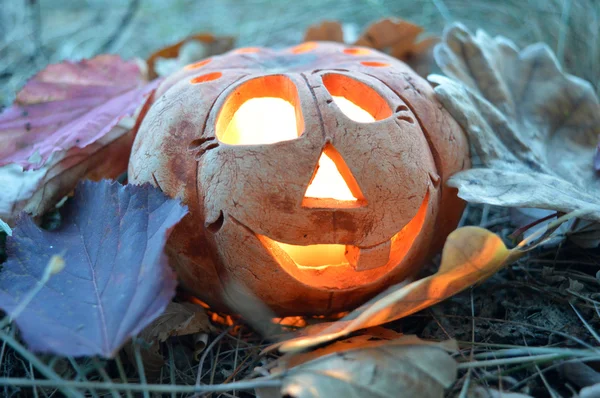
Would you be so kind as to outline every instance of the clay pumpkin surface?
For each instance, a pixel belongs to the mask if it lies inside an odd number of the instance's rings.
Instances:
[[[404,63],[374,50],[331,43],[307,43],[287,49],[245,48],[193,64],[168,77],[156,92],[153,103],[139,128],[130,161],[129,178],[132,183],[150,182],[171,196],[180,198],[191,211],[174,230],[168,242],[168,255],[185,288],[215,308],[224,309],[224,287],[233,282],[240,284],[279,314],[325,314],[351,309],[391,285],[412,276],[441,245],[449,232],[456,227],[464,205],[444,183],[450,175],[469,166],[467,141],[461,129],[436,100],[432,88]]]

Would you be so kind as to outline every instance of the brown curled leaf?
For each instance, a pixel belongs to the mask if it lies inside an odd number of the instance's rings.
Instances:
[[[220,54],[233,49],[235,39],[231,36],[217,36],[207,33],[201,33],[190,36],[172,45],[163,48],[153,53],[147,60],[149,77],[152,79],[161,76],[167,75],[183,66],[207,57]]]
[[[373,23],[367,27],[353,45],[373,48],[386,53],[407,63],[418,73],[423,76],[428,74],[433,61],[432,56],[432,48],[439,40],[434,37],[421,37],[424,31],[422,27],[407,21],[395,18],[385,18]],[[343,26],[339,23],[334,21],[325,21],[312,25],[307,29],[303,41],[325,41],[344,42]]]

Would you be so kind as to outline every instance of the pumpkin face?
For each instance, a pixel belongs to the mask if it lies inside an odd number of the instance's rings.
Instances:
[[[306,43],[279,51],[261,48],[241,49],[188,66],[165,80],[156,92],[154,101],[139,129],[130,161],[129,176],[131,183],[150,182],[171,196],[181,198],[191,212],[173,231],[168,242],[169,257],[185,287],[217,309],[223,308],[225,286],[232,282],[239,284],[280,314],[326,314],[352,308],[393,283],[397,283],[415,273],[457,224],[464,205],[444,183],[451,174],[468,166],[468,146],[460,128],[435,99],[431,87],[403,63],[374,50],[329,43]]]

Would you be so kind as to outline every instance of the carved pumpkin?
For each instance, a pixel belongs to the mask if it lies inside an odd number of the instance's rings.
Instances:
[[[131,183],[151,182],[170,196],[182,199],[191,212],[174,230],[167,245],[170,259],[185,287],[217,309],[224,309],[224,288],[231,280],[241,284],[279,314],[324,314],[350,309],[387,287],[414,274],[456,226],[464,205],[444,183],[450,175],[469,166],[467,141],[461,129],[436,100],[432,88],[404,63],[371,49],[338,44],[309,42],[289,49],[244,48],[193,64],[167,78],[155,93],[155,99],[139,128],[130,162],[129,175]]]

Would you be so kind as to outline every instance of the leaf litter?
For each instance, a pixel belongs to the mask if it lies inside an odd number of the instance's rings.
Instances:
[[[360,372],[360,365],[371,366],[373,361],[375,360],[376,356],[373,352],[369,351],[374,347],[369,347],[373,344],[368,335],[364,334],[356,337],[351,337],[348,339],[350,345],[357,349],[355,350],[351,350],[350,354],[346,355],[345,350],[342,349],[342,354],[330,356],[321,357],[321,355],[315,351],[308,353],[315,358],[297,366],[299,367],[285,379],[283,386],[287,389],[283,390],[274,390],[277,391],[284,391],[290,394],[297,393],[301,396],[306,396],[307,389],[305,388],[306,384],[302,385],[302,383],[298,384],[296,379],[293,377],[304,377],[303,373],[309,373],[313,370],[319,371],[323,370],[327,371],[331,366],[329,361],[335,362],[336,361],[340,361],[339,366],[337,365],[332,368],[337,369],[335,368],[343,369],[348,374],[352,374],[353,369]],[[317,385],[323,388],[329,388],[333,385],[336,392],[346,387],[343,384],[345,380],[335,380],[331,383],[321,383]],[[386,381],[382,384],[382,388],[389,388],[391,383],[397,382],[397,380],[391,377],[386,378],[385,374],[381,379]],[[213,378],[220,379],[215,373],[215,367],[213,366],[210,377],[211,385],[213,381]],[[230,381],[232,376],[235,376],[236,372],[234,372],[224,377],[224,382]],[[405,337],[397,336],[393,336],[391,341],[399,341]],[[344,340],[333,343],[330,347],[334,347],[336,344],[340,344],[348,343]],[[493,396],[497,396],[496,391],[488,389],[486,390]],[[428,346],[429,343],[425,342],[417,344],[419,346]],[[222,344],[218,344],[217,357],[219,357],[219,351]],[[392,319],[384,317],[376,322]],[[467,281],[461,282],[464,287],[468,286]],[[378,392],[377,387],[371,388],[371,392],[374,391]],[[442,303],[442,307],[452,301],[452,300]],[[406,323],[410,325],[412,319],[408,319]],[[237,345],[235,351],[236,359],[238,350]],[[234,368],[237,363],[237,360],[233,360]],[[443,363],[444,359],[439,359],[440,363]],[[339,381],[342,385],[335,386]],[[352,360],[356,360],[356,363],[352,363]],[[440,393],[440,390],[436,390],[436,393]],[[446,357],[451,359],[445,352]],[[229,339],[232,341],[237,341],[234,339]],[[236,344],[240,344],[238,339]],[[347,359],[350,359],[350,363],[348,363]],[[378,366],[375,362],[374,367]],[[311,381],[315,380],[308,377]],[[499,252],[504,253],[501,249]],[[470,217],[468,213],[466,217]],[[573,285],[570,281],[569,285]],[[179,327],[175,326],[175,330]],[[383,345],[385,343],[378,342]],[[177,357],[177,353],[175,353],[175,357]],[[417,320],[420,317],[416,316]],[[440,314],[444,316],[447,314]],[[355,368],[351,366],[356,365]],[[455,362],[451,362],[454,364],[455,367]],[[483,273],[488,276],[490,275]],[[503,247],[503,245],[498,247]],[[434,317],[436,316],[434,312]],[[389,345],[393,346],[394,344]],[[370,388],[371,386],[366,387]]]
[[[475,157],[481,166],[458,173],[450,178],[449,184],[459,189],[459,197],[473,203],[484,203],[497,206],[542,208],[566,213],[582,209],[589,210],[582,218],[600,222],[600,180],[592,165],[600,131],[600,104],[591,84],[563,71],[552,51],[544,44],[533,44],[521,50],[512,42],[501,36],[492,38],[480,29],[474,35],[461,24],[454,24],[445,30],[441,44],[437,45],[434,53],[437,64],[448,77],[433,75],[428,79],[436,85],[435,92],[442,103],[468,134]]]

